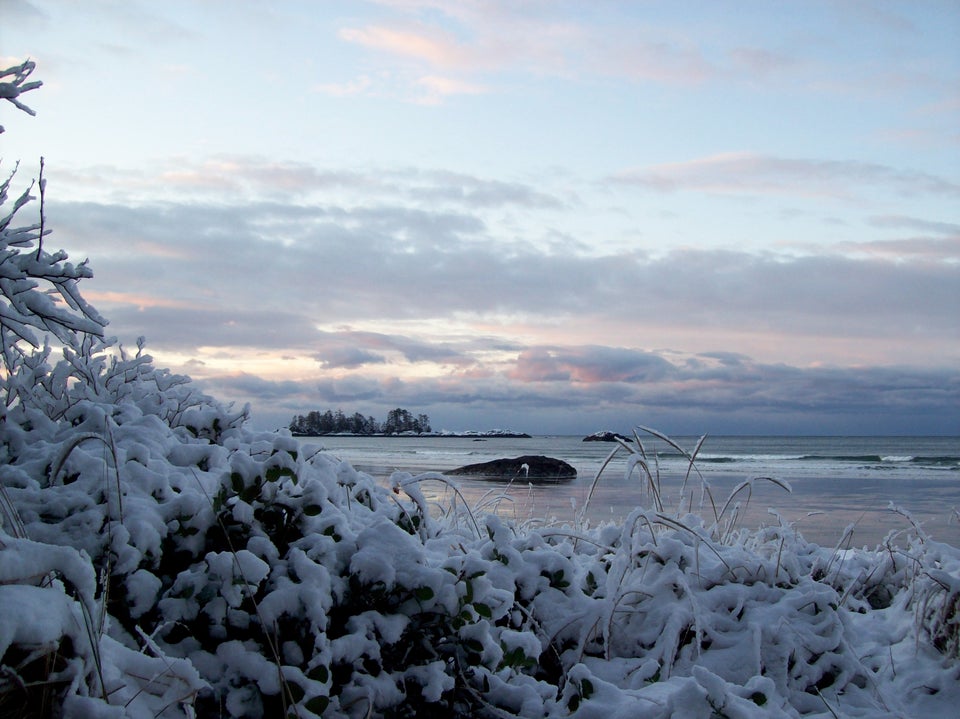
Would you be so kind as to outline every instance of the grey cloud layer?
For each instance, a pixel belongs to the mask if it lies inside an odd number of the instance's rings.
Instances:
[[[306,408],[338,406],[378,415],[397,405],[417,407],[457,428],[505,426],[531,431],[592,431],[612,419],[621,430],[632,424],[656,424],[686,433],[710,432],[897,433],[955,433],[960,427],[956,408],[960,405],[960,381],[954,369],[868,368],[826,368],[806,369],[741,360],[728,367],[702,356],[677,367],[652,354],[641,358],[641,375],[622,376],[622,358],[612,358],[609,348],[569,348],[566,352],[576,358],[558,357],[556,363],[575,372],[587,362],[602,379],[592,383],[561,381],[559,374],[539,381],[511,381],[496,376],[472,381],[430,378],[382,381],[359,377],[271,383],[248,375],[207,378],[206,385],[218,395],[256,400],[259,407],[272,410],[265,415],[280,425]]]
[[[164,298],[180,307],[129,307],[131,322],[149,317],[165,343],[175,339],[164,327],[175,326],[181,348],[243,342],[295,345],[311,333],[310,325],[375,320],[443,318],[451,313],[532,313],[556,318],[571,314],[623,319],[623,324],[662,325],[799,332],[830,336],[959,337],[954,308],[960,305],[960,268],[955,264],[821,256],[795,258],[724,251],[686,250],[652,260],[641,253],[586,257],[484,242],[484,222],[470,215],[385,207],[350,210],[277,205],[120,207],[88,204],[58,206],[59,223],[93,259],[96,289]],[[124,309],[112,310],[115,326],[122,322]]]
[[[133,204],[51,201],[49,211],[56,233],[50,242],[69,237],[75,258],[89,254],[96,277],[85,288],[125,343],[144,333],[151,351],[190,355],[211,347],[225,356],[281,355],[315,361],[315,377],[273,381],[247,374],[219,376],[201,365],[194,366],[205,388],[226,398],[253,402],[265,422],[282,424],[293,414],[318,406],[336,405],[378,415],[391,406],[413,406],[462,427],[484,422],[567,422],[568,427],[613,417],[661,417],[695,431],[713,428],[694,423],[720,422],[729,431],[822,426],[823,431],[957,431],[959,335],[954,309],[960,305],[960,264],[907,237],[896,242],[919,251],[872,255],[817,254],[804,256],[705,249],[660,252],[584,250],[576,244],[538,245],[495,234],[489,215],[511,204],[535,212],[555,212],[563,206],[538,190],[448,173],[399,172],[391,181],[398,187],[372,192],[365,203],[309,203],[307,196],[229,202],[195,193],[190,200]],[[706,345],[696,337],[747,334],[783,343],[782,361],[788,363],[799,342],[814,346],[833,341],[897,347],[914,360],[902,367],[801,367],[751,360],[738,346]],[[930,241],[955,244],[955,224],[884,215],[872,219],[879,231],[924,232]],[[481,323],[481,330],[426,334],[403,327],[454,320]],[[399,364],[443,369],[385,381],[382,374]],[[514,320],[533,328],[553,327],[549,343],[506,328]],[[603,327],[601,340],[586,345],[575,334],[585,326]],[[397,330],[371,331],[350,325],[391,325]],[[671,352],[641,349],[673,344]]]

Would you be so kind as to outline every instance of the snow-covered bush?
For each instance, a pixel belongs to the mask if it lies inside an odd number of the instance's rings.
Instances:
[[[901,546],[855,551],[812,546],[788,526],[736,532],[722,507],[709,522],[665,510],[656,494],[620,526],[519,528],[494,515],[480,516],[451,507],[434,513],[418,486],[445,478],[396,474],[387,488],[343,462],[281,433],[257,433],[245,426],[246,410],[236,411],[193,389],[188,379],[155,367],[141,340],[134,354],[101,335],[104,323],[77,293],[76,283],[90,272],[42,249],[40,226],[9,230],[19,202],[3,224],[0,293],[4,338],[0,439],[0,714],[94,717],[290,716],[305,717],[839,717],[950,716],[960,700],[957,608],[960,595],[960,551],[918,534]],[[629,464],[657,486],[642,455]],[[63,301],[56,305],[39,287],[51,281]],[[24,84],[28,67],[2,74]],[[0,83],[0,98],[18,96]]]

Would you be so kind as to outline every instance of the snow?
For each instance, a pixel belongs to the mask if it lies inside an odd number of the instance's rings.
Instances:
[[[55,647],[64,635],[79,639],[74,629],[73,603],[65,593],[51,589],[26,585],[0,586],[0,604],[3,608],[4,619],[0,623],[0,653],[5,653],[11,645],[21,645],[37,648],[47,645]]]

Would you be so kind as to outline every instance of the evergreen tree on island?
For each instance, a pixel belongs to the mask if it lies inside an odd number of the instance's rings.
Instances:
[[[413,433],[420,434],[432,431],[428,415],[421,413],[415,416],[407,409],[397,408],[388,412],[386,421],[381,424],[371,416],[365,417],[359,413],[348,416],[341,410],[320,412],[316,410],[294,417],[289,426],[291,434],[303,436],[315,436],[346,433],[360,435]]]

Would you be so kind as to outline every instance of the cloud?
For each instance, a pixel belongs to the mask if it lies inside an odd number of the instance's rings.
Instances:
[[[246,373],[236,373],[216,375],[204,378],[198,382],[215,393],[221,392],[230,396],[238,395],[247,398],[251,398],[261,407],[265,404],[280,401],[293,400],[297,403],[301,402],[305,393],[303,383],[289,380],[270,380]]]
[[[960,263],[960,234],[956,237],[945,238],[911,237],[895,240],[866,241],[851,243],[840,243],[835,246],[837,250],[853,256],[866,256],[898,262],[909,260],[939,263]]]
[[[264,426],[285,426],[293,416],[314,409],[337,409],[381,417],[392,407],[402,406],[431,415],[435,426],[458,429],[508,427],[533,432],[587,433],[611,424],[621,432],[640,423],[672,433],[774,432],[879,433],[914,431],[918,433],[943,434],[960,430],[960,376],[955,368],[843,367],[810,368],[760,363],[741,355],[732,363],[707,353],[672,363],[656,377],[610,378],[593,383],[567,383],[548,378],[536,381],[499,375],[472,380],[438,377],[392,380],[352,375],[346,378],[264,381],[254,377],[234,374],[201,380],[207,391],[253,402],[255,420]],[[557,349],[587,365],[606,366],[617,348],[573,347]],[[667,360],[654,354],[647,358],[652,366]]]
[[[674,15],[607,3],[592,3],[589,13],[570,3],[452,2],[376,2],[375,20],[367,25],[341,28],[340,39],[422,70],[411,75],[397,74],[395,79],[411,83],[426,74],[458,79],[484,77],[486,91],[516,86],[517,78],[558,78],[575,82],[607,79],[688,88],[720,80],[767,84],[790,81],[796,93],[887,94],[934,82],[929,69],[893,61],[894,70],[877,72],[877,56],[896,57],[905,36],[913,43],[921,30],[907,12],[857,6],[849,8],[807,7],[790,15],[790,31],[758,36],[757,26],[782,24],[782,11],[754,8],[751,21],[736,29],[726,22],[723,36],[716,33],[723,11],[701,6],[695,14]],[[844,63],[842,67],[821,60],[843,42]],[[860,38],[854,46],[842,39],[855,34]],[[955,19],[949,11],[943,19],[945,26]]]
[[[870,224],[876,227],[899,229],[911,229],[927,233],[948,235],[955,238],[960,236],[960,224],[949,222],[935,221],[919,218],[897,215],[882,215],[869,218]]]
[[[344,97],[365,94],[373,85],[372,79],[367,75],[361,75],[353,80],[343,83],[319,83],[313,86],[314,91],[338,97]]]
[[[673,366],[666,360],[652,353],[625,348],[589,346],[585,347],[547,348],[533,348],[526,350],[519,355],[515,368],[507,374],[512,379],[527,382],[569,382],[591,384],[605,382],[653,382],[662,381],[672,374]]]
[[[326,348],[314,356],[324,369],[343,368],[354,368],[371,364],[383,364],[387,362],[386,358],[382,355],[364,350],[358,347],[348,346]]]
[[[730,56],[734,63],[754,76],[764,77],[791,67],[795,66],[797,62],[795,58],[761,47],[735,47],[730,52]]]
[[[42,22],[46,23],[50,20],[50,16],[35,3],[28,0],[4,0],[3,12],[6,20],[12,24],[20,22]],[[8,66],[4,65],[4,69]]]
[[[450,202],[467,207],[478,208],[499,207],[512,205],[540,209],[562,209],[568,205],[559,199],[528,184],[483,178],[449,171],[408,171],[386,173],[387,177],[397,182],[399,187],[406,187],[398,192],[402,196],[432,204],[438,201]]]
[[[589,52],[592,61],[587,65],[592,71],[602,76],[627,78],[634,81],[651,82],[672,85],[687,85],[700,83],[712,77],[717,71],[704,57],[699,48],[694,45],[676,40],[672,42],[626,36],[616,32],[605,36],[598,35],[591,38]]]
[[[921,356],[959,338],[953,308],[960,305],[960,269],[943,247],[937,257],[928,246],[904,244],[903,251],[843,256],[848,247],[834,254],[796,256],[715,250],[674,250],[652,257],[631,251],[578,255],[492,238],[484,223],[472,213],[422,210],[375,202],[361,208],[252,202],[234,206],[197,202],[126,206],[97,203],[56,203],[54,238],[67,237],[92,258],[95,278],[86,285],[103,313],[112,319],[111,331],[132,336],[146,333],[151,342],[182,351],[213,345],[288,348],[290,353],[321,355],[331,336],[318,333],[317,325],[373,323],[381,327],[412,321],[439,322],[464,334],[497,335],[509,345],[512,331],[544,339],[566,324],[582,332],[592,327],[646,345],[662,334],[688,333],[691,350],[726,349],[705,347],[695,336],[723,332],[781,339],[785,356],[803,342],[853,349],[867,339],[909,356],[911,349],[900,342],[924,343],[912,353]],[[362,346],[379,357],[391,351],[409,361],[462,362],[460,346],[402,344],[399,331],[339,337],[338,342]],[[342,354],[322,361],[343,362]]]
[[[191,192],[154,202],[52,200],[48,208],[56,234],[90,257],[95,275],[83,288],[125,344],[142,334],[159,362],[193,374],[204,389],[227,400],[253,403],[263,422],[282,426],[296,413],[330,406],[380,416],[397,405],[428,412],[442,426],[510,425],[533,431],[597,429],[593,424],[612,417],[673,421],[694,432],[720,427],[763,431],[812,426],[817,416],[848,432],[863,418],[874,431],[955,425],[958,377],[960,335],[954,308],[960,305],[960,263],[955,262],[956,224],[905,214],[866,216],[867,238],[854,247],[810,248],[803,254],[663,247],[657,254],[598,246],[588,253],[519,240],[497,230],[497,212],[528,213],[537,218],[567,207],[538,186],[434,170],[327,172],[308,165],[219,158],[191,168],[224,173],[246,190],[237,194]],[[309,191],[258,198],[256,189],[271,184],[317,186],[319,201]],[[926,238],[885,240],[874,233],[923,233]],[[762,172],[803,173],[760,162]]]
[[[438,343],[412,337],[364,331],[345,330],[337,332],[318,331],[316,343],[322,348],[314,355],[325,369],[342,368],[354,368],[369,364],[384,364],[390,361],[388,355],[398,355],[398,359],[411,363],[426,362],[461,365],[473,361],[462,352],[456,349],[448,342]]]
[[[428,75],[417,80],[417,85],[425,90],[426,94],[420,101],[426,104],[433,104],[441,102],[445,97],[456,95],[481,95],[490,92],[488,88],[482,85],[452,78],[435,75]]]
[[[258,155],[215,155],[199,161],[188,158],[160,161],[157,168],[133,170],[102,166],[74,170],[57,168],[58,199],[66,195],[77,199],[138,204],[147,196],[154,205],[160,201],[186,204],[188,199],[234,205],[248,199],[265,208],[266,201],[282,203],[291,213],[293,206],[310,203],[315,207],[302,209],[305,214],[317,214],[332,198],[341,201],[344,211],[352,204],[362,207],[386,202],[435,208],[438,202],[448,206],[473,210],[503,208],[566,209],[572,201],[559,198],[532,184],[483,177],[460,172],[411,168],[352,170],[319,168],[304,162],[269,160]]]
[[[362,45],[371,49],[382,51],[397,55],[426,61],[432,65],[443,67],[455,67],[470,64],[468,53],[451,38],[435,29],[417,32],[401,30],[380,26],[368,26],[361,28],[343,28],[338,35],[345,41]]]
[[[701,82],[715,73],[699,49],[681,34],[635,22],[623,27],[585,18],[582,13],[537,4],[493,3],[400,3],[378,3],[388,11],[375,22],[361,27],[342,27],[338,36],[344,41],[391,57],[421,69],[410,82],[415,86],[429,86],[428,102],[438,103],[448,95],[488,93],[510,73],[565,78],[590,77],[611,77],[643,82],[686,84]],[[479,83],[468,78],[487,77],[491,82]]]
[[[787,195],[798,197],[815,197],[848,200],[856,198],[865,188],[876,187],[904,197],[927,195],[960,198],[960,185],[950,180],[927,173],[894,168],[883,164],[849,160],[822,160],[780,157],[747,152],[732,152],[718,154],[683,162],[670,163],[623,171],[609,178],[610,182],[660,192],[696,191],[714,194]]]
[[[244,354],[255,348],[272,351],[275,347],[301,351],[308,347],[313,325],[309,318],[299,313],[277,309],[260,309],[254,304],[238,304],[236,295],[229,299],[210,300],[205,308],[202,303],[183,303],[171,305],[156,301],[137,299],[134,303],[111,301],[97,302],[98,309],[103,308],[110,322],[108,331],[126,342],[140,334],[146,335],[151,348],[168,352],[195,353],[202,348],[228,348],[238,354]]]

